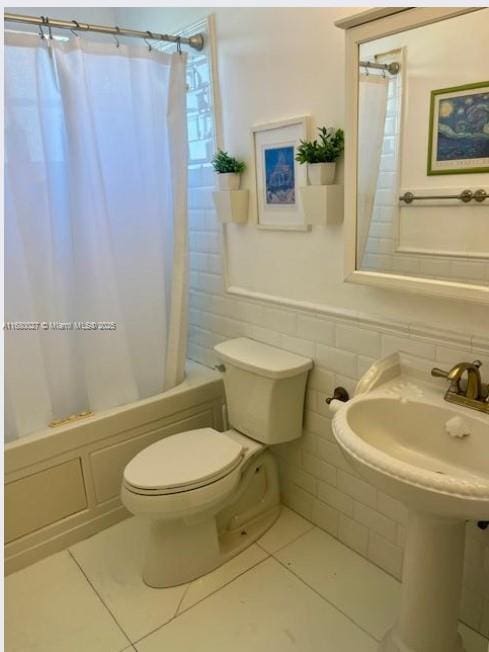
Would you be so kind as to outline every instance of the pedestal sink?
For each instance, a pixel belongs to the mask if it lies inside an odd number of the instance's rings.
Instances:
[[[443,401],[445,385],[430,381],[429,368],[420,368],[408,357],[397,354],[375,364],[360,382],[354,398],[346,403],[335,402],[333,425],[334,434],[344,454],[360,475],[380,490],[404,503],[410,509],[404,560],[400,612],[396,624],[386,634],[379,649],[384,652],[463,652],[464,648],[457,628],[462,579],[466,520],[489,521],[489,415]]]

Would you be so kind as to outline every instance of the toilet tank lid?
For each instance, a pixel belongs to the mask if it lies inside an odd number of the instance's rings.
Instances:
[[[282,350],[245,337],[241,337],[223,342],[214,347],[219,358],[235,366],[259,375],[271,378],[284,378],[297,375],[312,368],[313,363],[311,359]]]

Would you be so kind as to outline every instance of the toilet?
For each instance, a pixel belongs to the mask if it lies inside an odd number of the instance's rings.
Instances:
[[[243,550],[264,533],[277,519],[280,509],[277,465],[267,447],[297,439],[301,436],[305,390],[307,375],[313,364],[312,360],[247,338],[236,338],[217,345],[215,351],[222,364],[218,366],[223,376],[230,429],[220,432],[209,427],[183,432],[164,438],[141,451],[128,463],[124,471],[121,492],[122,502],[132,514],[149,518],[150,523],[143,574],[143,581],[150,586],[161,588],[182,584],[206,574]]]

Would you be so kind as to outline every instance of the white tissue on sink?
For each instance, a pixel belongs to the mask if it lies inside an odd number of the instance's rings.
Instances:
[[[454,416],[446,422],[445,427],[446,431],[449,435],[453,437],[462,438],[470,435],[469,427],[464,420],[459,416]]]

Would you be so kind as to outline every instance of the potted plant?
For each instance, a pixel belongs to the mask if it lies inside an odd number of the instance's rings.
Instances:
[[[319,134],[319,138],[312,141],[300,141],[300,145],[297,149],[296,160],[301,164],[307,164],[307,172],[310,185],[326,185],[333,184],[335,175],[336,161],[342,154],[344,147],[344,131],[340,129],[322,127],[318,128]]]
[[[239,190],[240,184],[240,176],[246,168],[246,163],[228,155],[228,153],[220,149],[219,148],[212,161],[213,167],[218,176],[218,186],[220,190]]]

